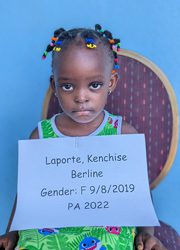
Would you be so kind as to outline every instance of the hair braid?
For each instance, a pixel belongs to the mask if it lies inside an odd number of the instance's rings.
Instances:
[[[102,37],[104,35],[104,31],[101,26],[102,25],[96,24],[95,27],[95,31],[100,33]]]
[[[45,59],[49,51],[50,53],[52,51],[54,47],[56,42],[58,39],[57,37],[63,32],[66,31],[62,28],[61,28],[55,31],[54,32],[54,37],[51,38],[51,42],[47,47],[44,53],[43,54],[42,59]]]
[[[114,58],[114,65],[112,73],[115,73],[115,70],[119,69],[118,59],[117,52],[120,51],[120,39],[113,39],[112,33],[110,31],[106,30],[105,29],[104,33],[107,39],[109,39],[109,43],[111,44],[111,48],[113,52]]]
[[[120,49],[120,39],[113,39],[112,33],[110,31],[102,29],[101,25],[97,24],[95,26],[95,30],[89,29],[79,28],[73,29],[66,31],[62,28],[59,29],[54,32],[54,37],[51,38],[51,43],[47,46],[46,50],[41,58],[45,59],[48,53],[52,51],[52,55],[54,59],[54,53],[63,50],[70,45],[71,42],[78,46],[82,46],[85,44],[87,48],[91,49],[95,49],[99,44],[104,47],[107,51],[113,63],[113,72],[114,74],[115,70],[119,68],[118,62],[118,58],[117,53]]]

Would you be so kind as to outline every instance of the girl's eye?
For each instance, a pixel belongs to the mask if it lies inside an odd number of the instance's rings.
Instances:
[[[90,82],[89,88],[93,90],[97,90],[101,88],[103,84],[104,83],[98,82],[92,82],[91,84]]]
[[[65,91],[72,91],[73,89],[73,85],[68,83],[66,84],[62,84],[60,87]]]

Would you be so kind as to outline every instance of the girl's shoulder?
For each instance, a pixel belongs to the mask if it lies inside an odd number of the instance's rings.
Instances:
[[[107,111],[106,112],[107,115],[108,113],[107,118],[108,116],[108,121],[109,121],[113,122],[111,120],[113,119],[110,119],[114,117],[115,124],[117,119],[119,120],[121,125],[120,126],[120,130],[121,132],[119,133],[124,134],[136,134],[138,133],[136,129],[130,124],[122,120],[122,116],[118,115],[116,115],[112,114]]]
[[[136,129],[130,124],[124,121],[122,121],[122,125],[121,132],[123,134],[137,134],[138,133]]]
[[[39,137],[40,139],[39,134],[37,126],[32,132],[33,133],[31,133],[29,138],[32,139],[39,139]]]

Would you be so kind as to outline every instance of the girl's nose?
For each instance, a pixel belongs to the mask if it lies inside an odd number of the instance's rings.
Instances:
[[[76,91],[75,96],[74,98],[75,102],[82,103],[86,102],[90,99],[89,98],[87,94],[87,91],[82,89],[80,89]]]

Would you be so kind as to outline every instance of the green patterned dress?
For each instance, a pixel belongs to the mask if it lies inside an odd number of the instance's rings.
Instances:
[[[108,226],[104,227],[86,227],[50,228],[24,230],[19,232],[19,238],[18,245],[16,249],[21,250],[77,250],[133,250],[133,245],[135,234],[135,228],[131,227]],[[115,135],[121,133],[121,125],[122,121],[121,117],[112,115],[105,111],[104,119],[101,125],[90,135]],[[45,120],[41,121],[38,125],[39,134],[40,138],[55,138],[65,136],[57,129],[55,121],[56,115],[49,120]]]

